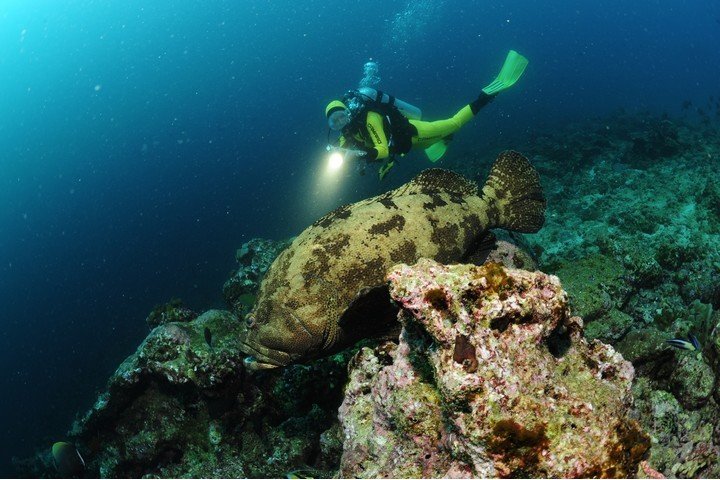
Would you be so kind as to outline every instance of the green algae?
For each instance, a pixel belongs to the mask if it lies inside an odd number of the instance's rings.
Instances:
[[[594,340],[596,339],[605,343],[615,344],[624,337],[631,328],[633,324],[634,320],[631,316],[615,308],[613,308],[594,321],[589,323],[585,328],[585,335],[588,340]]]
[[[696,409],[706,403],[711,395],[715,384],[715,375],[712,369],[703,359],[701,355],[685,354],[679,359],[670,379],[670,387],[678,400],[686,409]]]

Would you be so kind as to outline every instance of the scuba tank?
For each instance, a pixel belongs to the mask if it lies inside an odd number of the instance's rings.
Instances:
[[[422,113],[420,108],[398,99],[395,97],[369,87],[360,87],[357,91],[363,99],[370,102],[374,102],[391,106],[395,106],[406,118],[414,120],[421,120]]]

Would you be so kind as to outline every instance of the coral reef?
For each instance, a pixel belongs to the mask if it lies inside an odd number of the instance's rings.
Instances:
[[[635,421],[628,418],[632,399],[630,391],[634,368],[610,347],[599,342],[587,343],[582,336],[582,320],[569,315],[567,297],[555,277],[506,268],[492,262],[480,267],[466,265],[446,266],[424,259],[414,266],[398,266],[389,275],[392,298],[401,306],[403,327],[399,345],[385,345],[374,351],[365,349],[355,358],[340,415],[346,436],[340,474],[344,477],[433,477],[446,476],[559,477],[634,476],[650,441]]]
[[[647,377],[641,377],[634,382],[633,391],[636,401],[635,409],[640,421],[651,435],[651,446],[649,462],[654,468],[663,473],[669,478],[717,478],[720,474],[720,451],[715,440],[717,433],[717,406],[707,402],[702,408],[696,410],[684,408],[673,393],[653,387],[652,380]]]
[[[190,323],[168,323],[155,328],[140,346],[135,354],[124,361],[110,379],[106,390],[87,414],[72,427],[71,436],[80,439],[88,448],[86,455],[96,467],[100,477],[139,476],[148,473],[147,466],[169,464],[186,455],[185,448],[195,451],[199,446],[212,444],[209,425],[220,420],[211,410],[212,400],[222,394],[222,390],[239,381],[241,358],[237,354],[237,319],[226,311],[208,311]],[[204,332],[207,328],[211,333],[211,343],[206,342]]]
[[[178,300],[156,309],[150,317],[162,319],[137,350],[117,370],[93,407],[77,421],[68,435],[86,457],[90,474],[97,476],[216,477],[278,477],[297,468],[312,467],[313,476],[331,476],[336,472],[343,449],[343,436],[336,416],[347,378],[345,366],[358,347],[377,344],[369,340],[356,348],[308,365],[294,365],[277,372],[248,376],[241,367],[237,331],[242,327],[239,319],[230,312],[210,311],[192,319],[173,314],[182,307]],[[533,259],[525,252],[505,239],[488,246],[482,257],[501,261],[510,266],[534,266]],[[44,450],[35,457],[18,463],[18,467],[27,476],[52,476],[54,472],[48,450]],[[459,464],[443,473],[459,474],[466,470]]]
[[[597,253],[568,264],[564,265],[555,273],[562,279],[564,287],[575,293],[570,297],[570,304],[573,314],[582,317],[585,322],[589,323],[608,314],[625,303],[628,299],[631,288],[626,282],[624,277],[626,274],[622,265],[611,258]]]
[[[717,309],[720,305],[720,223],[718,208],[720,134],[716,124],[671,120],[644,113],[632,114],[620,113],[608,118],[593,120],[535,139],[526,147],[543,178],[549,206],[548,221],[539,234],[526,238],[544,271],[558,275],[568,291],[574,314],[590,315],[585,335],[611,343],[635,366],[637,407],[633,413],[653,437],[649,464],[668,477],[718,477],[718,434],[711,428],[697,429],[702,422],[715,424],[720,412],[717,402],[718,351]],[[700,353],[674,350],[664,340],[696,334],[702,346]],[[656,420],[658,409],[675,412],[669,418],[681,424],[672,428]]]

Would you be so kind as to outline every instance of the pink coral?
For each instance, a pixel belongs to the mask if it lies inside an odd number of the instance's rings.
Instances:
[[[582,319],[569,316],[567,297],[555,276],[505,268],[498,264],[445,266],[424,258],[414,266],[400,265],[389,274],[391,296],[402,308],[400,316],[404,326],[398,347],[384,360],[367,348],[357,356],[340,415],[346,438],[340,476],[438,477],[470,473],[474,476],[624,477],[635,473],[650,441],[635,422],[628,418],[633,367],[609,346],[596,342],[588,344],[582,336]]]

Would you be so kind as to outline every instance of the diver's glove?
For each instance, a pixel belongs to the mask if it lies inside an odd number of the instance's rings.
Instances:
[[[353,162],[356,160],[363,160],[367,158],[367,152],[363,149],[346,149],[345,152],[345,158],[349,161]]]
[[[479,110],[494,100],[497,95],[497,93],[491,95],[481,91],[477,99],[469,104],[473,113],[473,114],[477,114]]]
[[[357,160],[366,160],[368,156],[368,152],[366,148],[359,147],[353,148],[340,147],[329,145],[326,148],[327,151],[332,152],[337,152],[341,154],[345,160],[353,162]]]
[[[358,149],[361,150],[366,154],[360,158],[364,159],[368,162],[374,162],[379,161],[377,157],[378,157],[378,150],[372,147],[370,148],[362,148]]]

